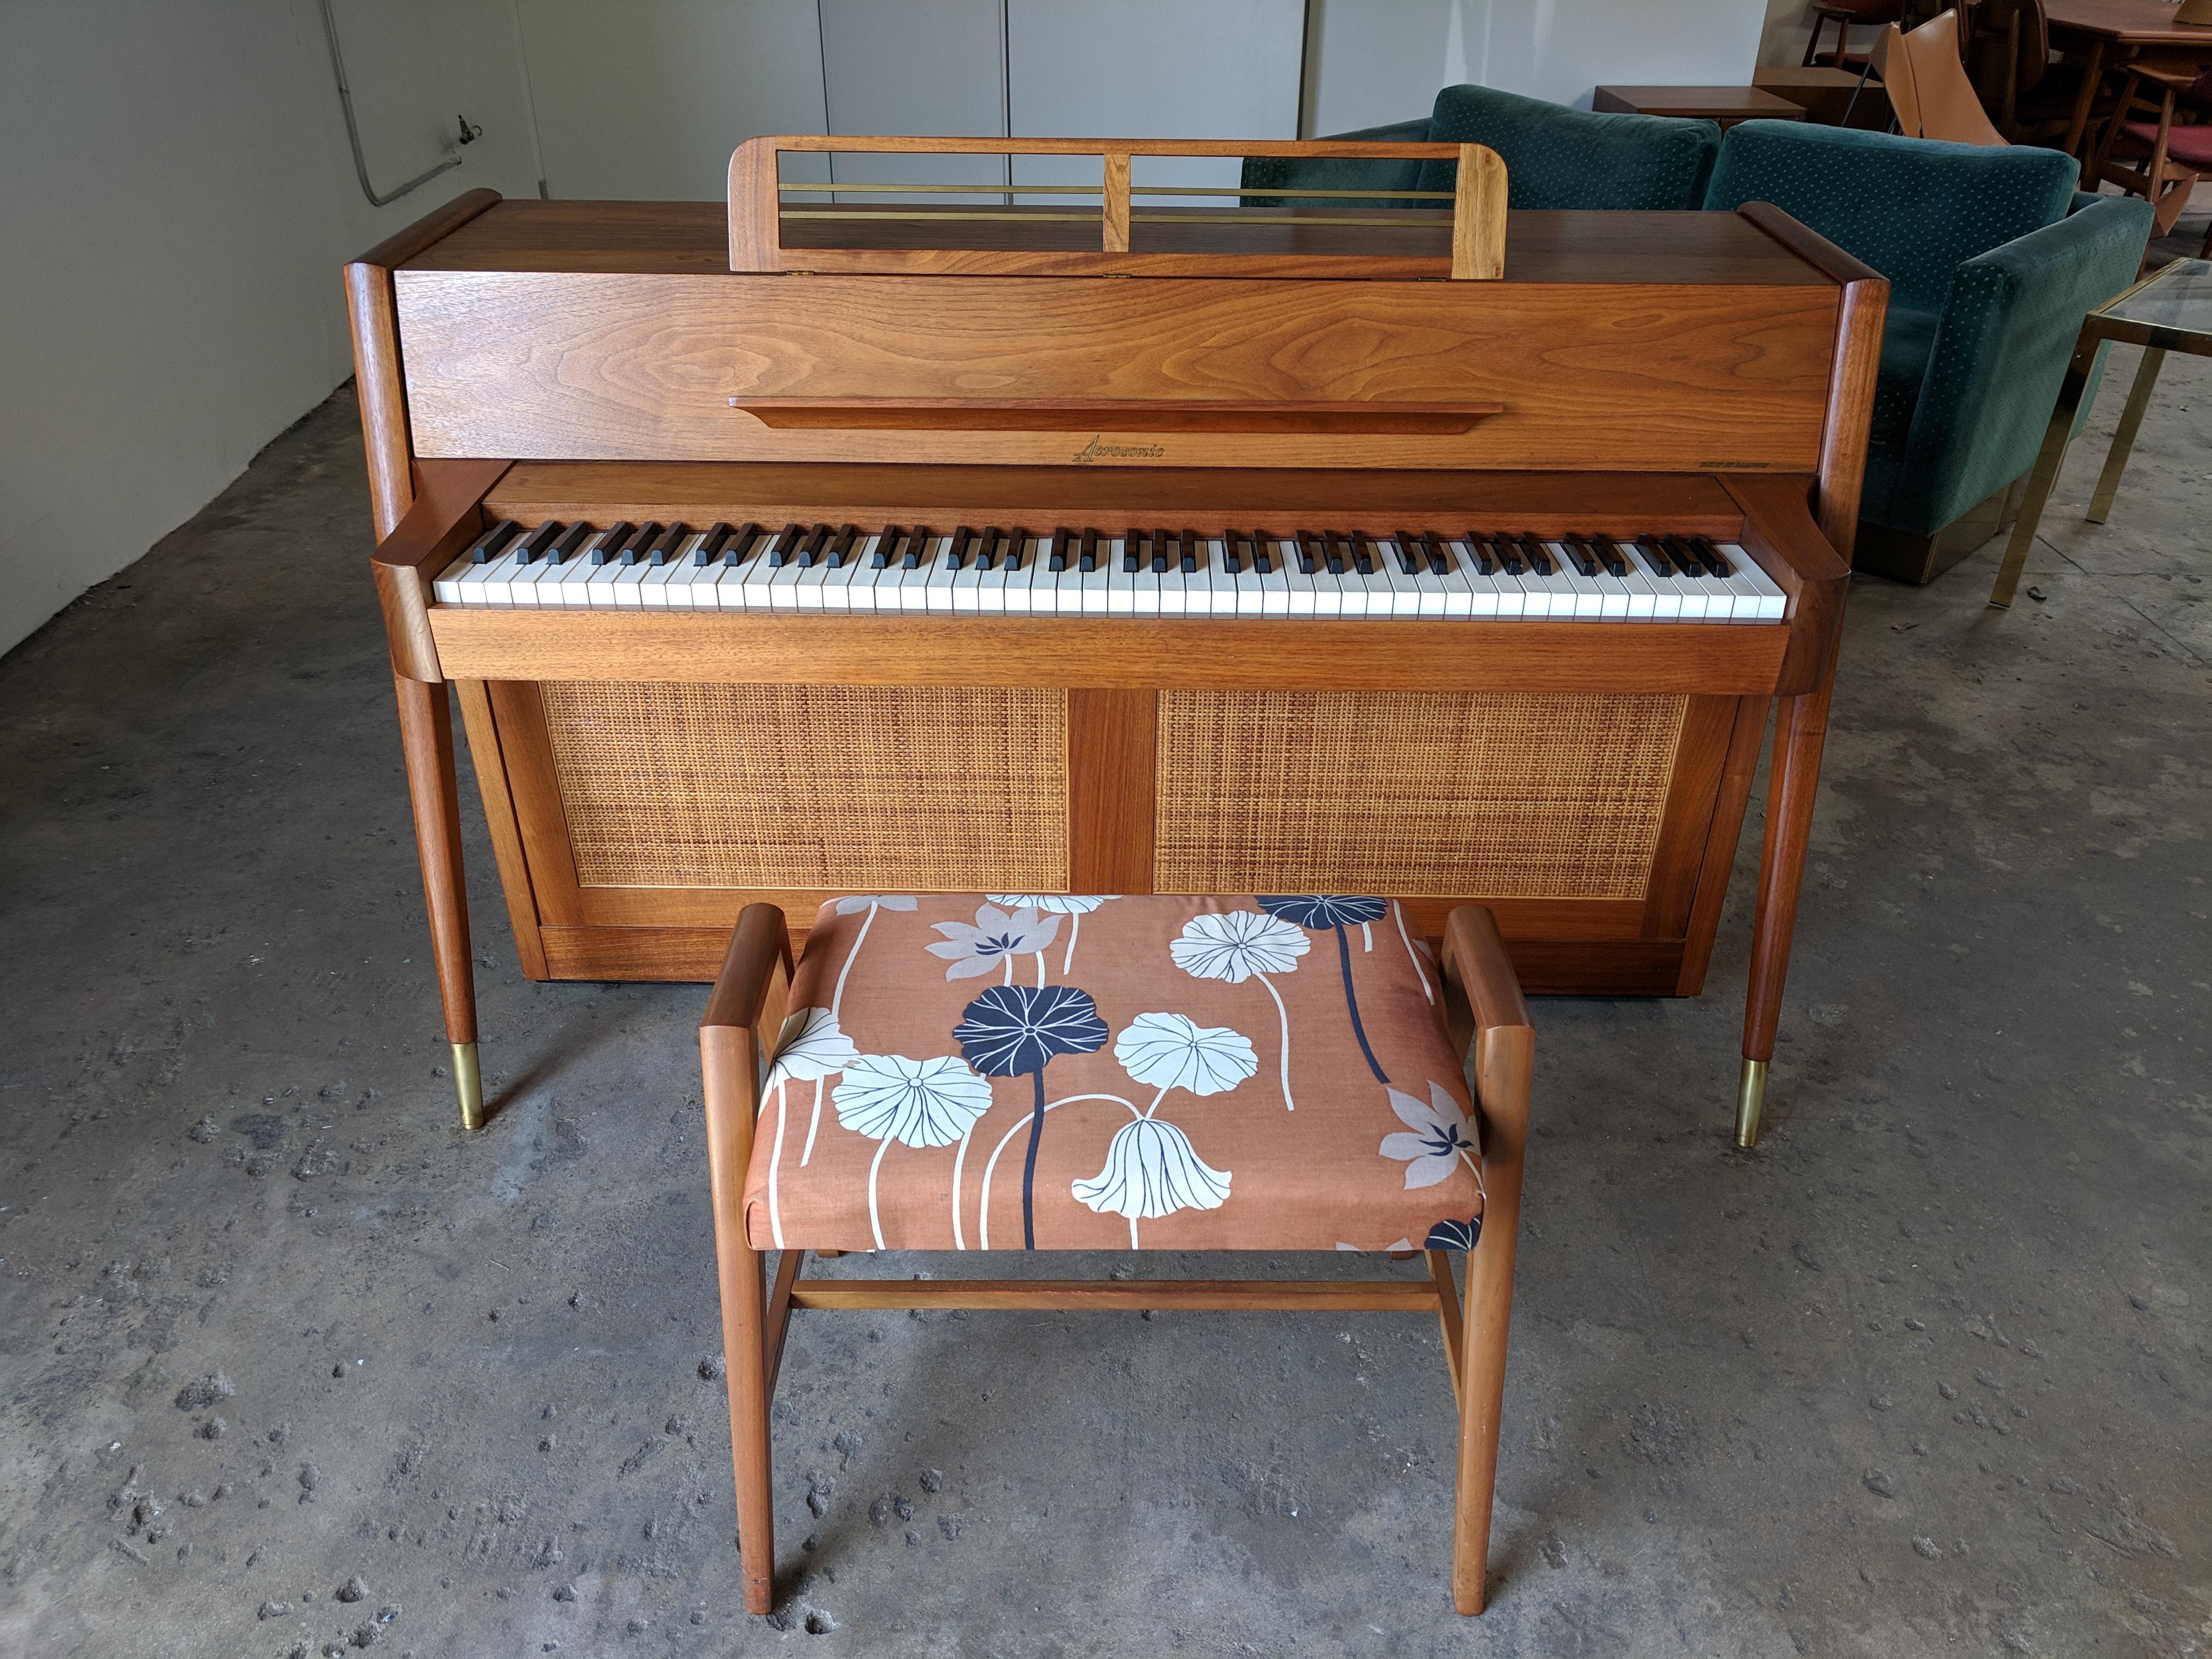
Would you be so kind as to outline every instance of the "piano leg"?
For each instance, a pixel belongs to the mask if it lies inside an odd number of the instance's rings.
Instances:
[[[1817,691],[1784,700],[1777,728],[1757,904],[1735,1130],[1736,1145],[1749,1150],[1759,1138],[1768,1066],[1772,1057],[1799,893],[1807,852],[1832,689],[1826,686]]]
[[[394,672],[404,752],[437,972],[463,1127],[471,1131],[481,1127],[484,1116],[477,1040],[477,1021],[465,889],[461,854],[457,779],[447,685],[413,680]]]

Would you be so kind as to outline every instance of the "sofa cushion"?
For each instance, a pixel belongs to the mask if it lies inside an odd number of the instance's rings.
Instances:
[[[1484,87],[1446,86],[1437,96],[1427,133],[1431,142],[1481,143],[1498,152],[1509,170],[1509,205],[1514,209],[1685,210],[1698,208],[1721,140],[1714,122],[1583,111]],[[1455,162],[1434,161],[1420,164],[1419,189],[1448,191],[1455,187]]]
[[[2078,164],[2060,152],[2025,146],[1985,148],[1791,122],[1750,120],[1732,128],[1723,142],[1705,203],[1708,209],[1731,210],[1754,199],[1770,202],[1872,267],[1891,281],[1891,305],[1939,313],[1947,300],[1954,270],[1966,261],[2065,216],[2078,179]]]
[[[768,1078],[744,1199],[747,1237],[758,1249],[1308,1249],[1466,1248],[1483,1212],[1477,1120],[1461,1061],[1445,1031],[1438,970],[1395,902],[1346,896],[1178,897],[970,895],[847,897],[822,907],[794,974],[785,1029]]]

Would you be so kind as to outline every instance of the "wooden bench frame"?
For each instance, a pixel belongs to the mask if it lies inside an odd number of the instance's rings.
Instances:
[[[744,1222],[744,1193],[765,1070],[784,1020],[794,963],[783,912],[770,904],[751,904],[743,910],[700,1025],[709,1167],[727,1369],[744,1606],[757,1614],[773,1607],[774,1538],[769,1412],[791,1314],[795,1309],[1176,1310],[1193,1311],[1436,1312],[1443,1332],[1460,1418],[1452,1577],[1455,1606],[1466,1615],[1483,1610],[1534,1045],[1527,1009],[1491,911],[1477,905],[1457,908],[1446,921],[1443,956],[1447,1012],[1455,1047],[1466,1056],[1482,1124],[1483,1226],[1469,1257],[1465,1316],[1446,1251],[1427,1250],[1429,1279],[1352,1281],[1028,1279],[804,1281],[802,1247],[781,1251],[771,1286]]]

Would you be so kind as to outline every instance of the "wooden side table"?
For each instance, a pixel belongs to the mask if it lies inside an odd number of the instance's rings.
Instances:
[[[1595,112],[1638,113],[1667,117],[1712,119],[1724,128],[1753,118],[1804,119],[1806,109],[1790,100],[1755,87],[1647,86],[1601,86],[1595,88],[1592,108]]]
[[[2169,264],[2085,317],[1989,604],[2008,609],[2073,429],[2099,349],[2111,341],[2144,346],[2143,356],[2086,516],[2089,522],[2103,524],[2107,517],[2164,360],[2169,349],[2212,357],[2212,261],[2184,259]]]
[[[1852,71],[1821,66],[1761,65],[1753,70],[1753,84],[1756,88],[1778,95],[1802,107],[1807,120],[1817,124],[1887,132],[1894,117],[1887,92],[1880,80]]]

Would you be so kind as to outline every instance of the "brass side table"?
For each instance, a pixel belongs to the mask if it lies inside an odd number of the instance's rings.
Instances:
[[[2085,317],[1990,601],[1992,606],[2008,608],[2077,417],[2098,351],[2107,342],[2122,342],[2146,348],[2087,514],[2089,523],[2106,522],[2166,355],[2170,350],[2212,357],[2212,262],[2185,258],[2167,264]]]

